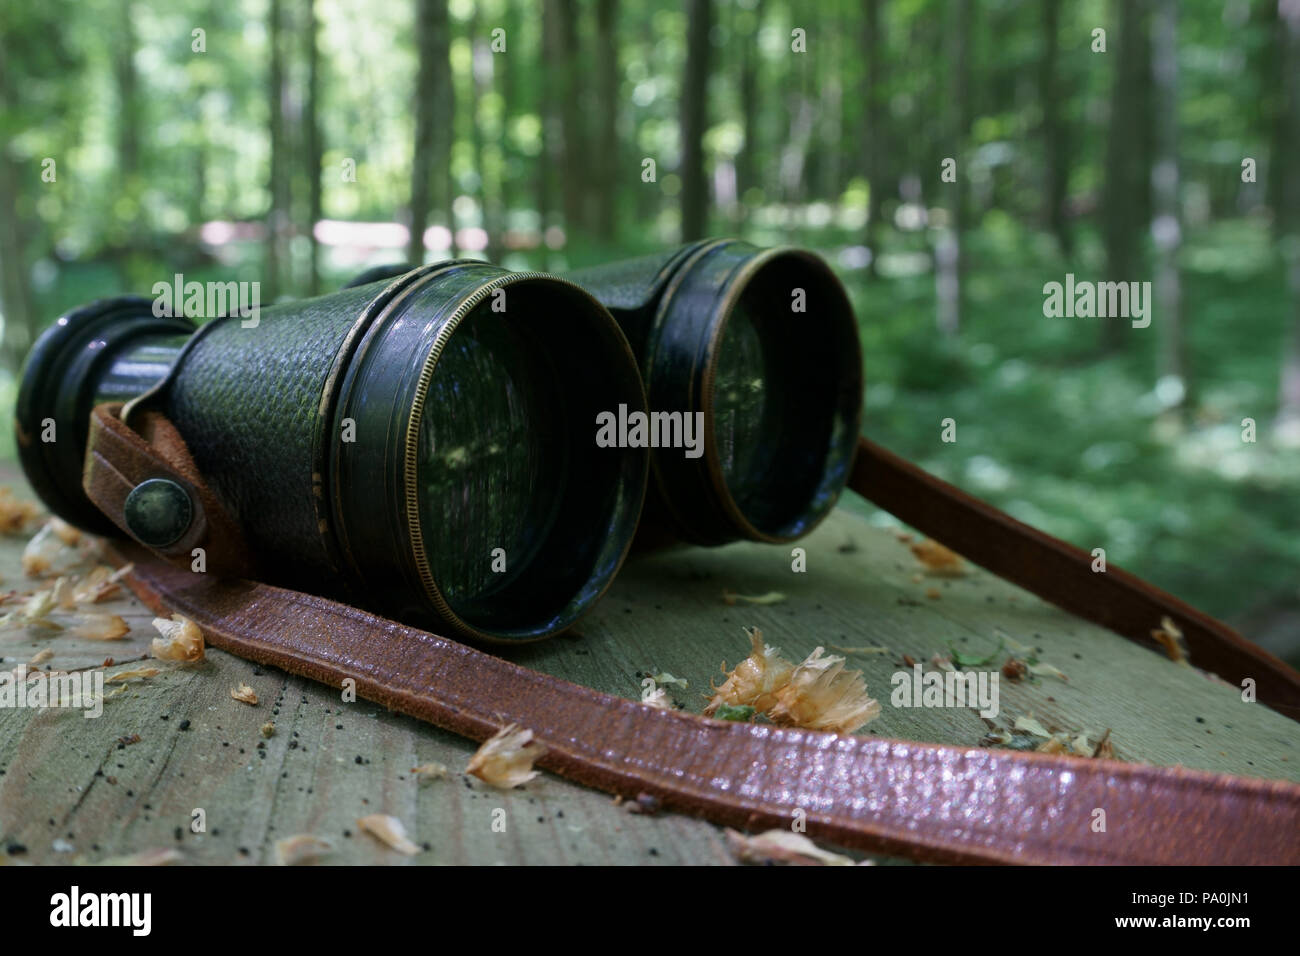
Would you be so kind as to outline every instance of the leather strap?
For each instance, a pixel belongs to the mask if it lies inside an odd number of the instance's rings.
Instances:
[[[226,513],[201,476],[184,441],[174,425],[160,412],[146,408],[138,409],[132,417],[135,429],[122,422],[122,403],[101,404],[92,410],[83,475],[83,486],[88,496],[123,533],[135,538],[125,518],[126,498],[137,485],[151,478],[167,478],[184,488],[191,502],[192,520],[186,532],[171,545],[153,550],[162,557],[188,569],[194,559],[194,548],[203,548],[206,572],[237,577],[247,576],[252,570],[240,528]]]
[[[1184,634],[1192,663],[1241,688],[1246,680],[1254,680],[1257,699],[1293,719],[1300,719],[1300,675],[1282,661],[1245,639],[1230,627],[1110,563],[1104,571],[1093,572],[1094,556],[1021,522],[936,477],[869,440],[860,438],[849,487],[906,523],[995,574],[1072,613],[1149,647],[1158,648],[1151,635],[1168,615]]]
[[[359,696],[478,741],[511,722],[527,726],[549,752],[540,765],[576,782],[630,798],[649,793],[671,809],[742,828],[789,827],[798,808],[806,814],[808,836],[844,845],[936,863],[1300,864],[1300,785],[1120,762],[878,739],[715,720],[648,707],[530,670],[447,639],[325,599],[261,584],[190,573],[165,564],[135,545],[121,544],[118,560],[136,562],[128,583],[156,613],[178,612],[196,621],[213,647],[337,687],[352,678]],[[1105,832],[1094,831],[1098,808],[1105,812]]]

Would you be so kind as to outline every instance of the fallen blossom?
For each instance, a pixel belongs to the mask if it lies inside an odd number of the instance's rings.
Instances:
[[[1187,651],[1183,634],[1181,630],[1169,616],[1163,616],[1161,622],[1161,627],[1150,632],[1153,639],[1158,642],[1173,662],[1184,664],[1189,663]]]
[[[230,694],[233,699],[254,706],[258,705],[258,698],[255,692],[248,684],[241,684],[231,690]]]
[[[439,779],[446,778],[450,772],[448,768],[443,764],[435,762],[431,762],[412,768],[410,772],[418,778],[425,779]]]
[[[673,704],[666,691],[663,687],[655,687],[642,695],[641,699],[641,703],[653,708],[667,710],[673,709]]]
[[[818,646],[806,660],[795,668],[788,683],[775,691],[777,703],[769,712],[770,719],[776,724],[851,734],[880,714],[880,704],[868,695],[864,677],[860,671],[844,669],[845,659],[834,655],[823,657],[824,648]]]
[[[33,502],[18,498],[8,486],[0,487],[0,535],[20,535],[26,533],[30,526],[39,518],[41,511],[38,505]]]
[[[968,568],[963,558],[944,546],[932,540],[926,539],[919,542],[909,544],[909,549],[925,569],[926,573],[933,576],[956,577],[968,574]]]
[[[105,683],[124,683],[129,680],[134,679],[148,679],[156,676],[163,672],[159,668],[146,667],[119,672],[110,676],[105,678]]]
[[[299,834],[277,841],[274,846],[274,856],[276,865],[286,866],[299,865],[318,858],[332,851],[335,847],[329,841],[307,834]]]
[[[705,716],[712,716],[723,703],[735,706],[751,705],[757,712],[765,713],[777,703],[773,691],[789,682],[795,666],[782,657],[779,649],[764,643],[761,630],[757,628],[748,628],[747,633],[751,642],[752,653],[733,669],[704,710]]]
[[[95,612],[84,612],[76,615],[77,624],[70,630],[73,635],[91,640],[104,641],[120,640],[129,632],[129,627],[121,616]]]
[[[508,789],[522,785],[538,776],[540,771],[533,769],[534,762],[546,753],[545,747],[532,742],[533,731],[510,723],[483,744],[470,759],[466,772],[493,786]]]
[[[420,848],[407,837],[403,824],[394,816],[382,814],[371,814],[356,821],[359,828],[368,833],[398,852],[408,855],[414,855],[420,852]]]
[[[151,645],[151,653],[156,659],[189,662],[195,662],[204,660],[204,639],[201,631],[193,621],[177,614],[170,621],[163,618],[154,618],[152,624],[163,637],[153,639]]]
[[[775,829],[751,836],[727,828],[725,835],[729,849],[739,862],[763,865],[768,864],[814,866],[855,866],[851,858],[822,849],[805,836],[789,830]]]
[[[1014,720],[1013,729],[1019,731],[1046,738],[1053,736],[1050,732],[1046,730],[1040,722],[1031,716],[1027,715],[1021,715]]]
[[[739,601],[754,605],[765,606],[781,603],[786,600],[786,596],[783,592],[772,591],[759,595],[745,595],[723,589],[723,602],[729,606],[735,606]]]

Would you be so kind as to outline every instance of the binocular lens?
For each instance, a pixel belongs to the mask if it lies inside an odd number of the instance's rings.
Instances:
[[[841,287],[821,261],[802,253],[781,252],[757,262],[747,282],[737,283],[731,311],[721,311],[722,331],[705,376],[705,407],[710,408],[714,440],[706,445],[716,455],[725,508],[734,509],[759,539],[788,540],[806,533],[831,509],[844,483],[858,427],[861,369],[855,319]]]
[[[486,597],[507,587],[533,559],[554,525],[568,456],[564,442],[556,441],[558,416],[550,398],[559,392],[559,384],[544,355],[531,347],[525,334],[481,305],[464,321],[442,349],[425,399],[432,412],[423,417],[419,441],[420,520],[434,578],[453,609],[472,597]]]

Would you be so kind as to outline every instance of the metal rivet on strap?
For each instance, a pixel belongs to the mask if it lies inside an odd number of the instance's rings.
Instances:
[[[163,548],[179,540],[189,528],[193,517],[193,507],[188,493],[176,482],[162,478],[152,478],[137,484],[128,495],[124,505],[124,518],[129,532],[144,545],[154,548]]]

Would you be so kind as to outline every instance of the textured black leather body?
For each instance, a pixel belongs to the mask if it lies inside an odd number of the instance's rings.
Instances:
[[[196,463],[227,510],[240,521],[260,565],[274,570],[274,579],[316,584],[339,581],[322,540],[313,499],[313,441],[325,383],[343,340],[366,306],[386,284],[382,282],[262,311],[257,327],[244,329],[238,316],[221,319],[192,346],[161,399],[164,412],[186,438]]]

